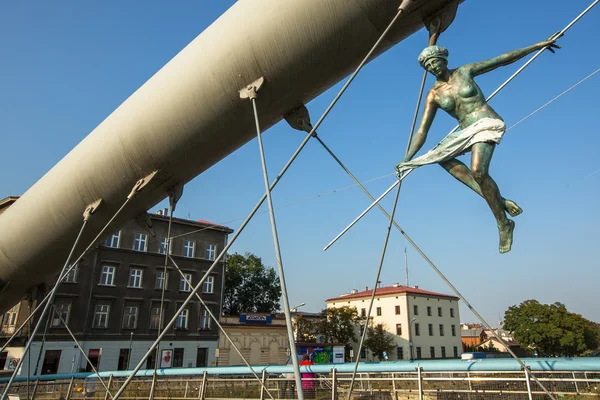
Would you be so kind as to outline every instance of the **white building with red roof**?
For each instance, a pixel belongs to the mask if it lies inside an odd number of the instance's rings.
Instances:
[[[429,291],[421,289],[417,286],[405,286],[394,283],[391,287],[377,287],[371,315],[371,325],[384,324],[386,330],[395,337],[396,349],[395,354],[388,354],[390,360],[431,359],[437,359],[460,358],[462,352],[458,297]],[[349,293],[325,300],[329,308],[348,306],[356,308],[360,316],[366,317],[373,289],[367,288],[363,291],[353,290]],[[360,355],[361,360],[367,361],[376,360],[368,351],[362,351]],[[353,353],[357,357],[358,343],[352,343]]]

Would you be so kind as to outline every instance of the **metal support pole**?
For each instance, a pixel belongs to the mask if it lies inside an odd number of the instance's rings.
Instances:
[[[367,62],[385,37],[403,11],[402,5],[411,1],[404,0],[398,12],[376,42],[371,49],[366,55],[329,105],[315,125],[312,131],[316,131],[321,124],[363,67]],[[265,193],[237,230],[232,238],[217,257],[185,301],[180,307],[179,312],[187,305],[193,296],[199,289],[208,275],[209,275],[229,249],[235,242],[250,220],[256,213],[266,199],[267,194]],[[283,168],[270,185],[270,190],[273,190],[278,183],[310,139],[313,132],[310,132],[304,139],[295,152]],[[127,386],[131,381],[136,372],[140,370],[143,363],[157,344],[155,342],[134,369],[132,375],[126,379],[114,398],[118,399]],[[167,329],[176,321],[176,315],[168,324]]]
[[[417,367],[418,384],[419,400],[423,400],[423,394],[424,396],[423,389],[423,382],[422,371],[422,367]]]
[[[473,390],[472,383],[469,372],[467,372],[468,385],[469,391],[467,393],[468,400],[471,400],[471,394]]]
[[[337,400],[338,395],[337,376],[337,369],[333,368],[332,369],[331,373],[332,379],[332,400]]]
[[[530,382],[530,372],[529,367],[524,367],[526,383],[527,387],[528,397],[529,400],[533,400]]]
[[[94,365],[89,359],[84,350],[78,341],[75,336],[66,323],[66,322],[54,307],[53,308],[54,314],[58,317],[60,321],[66,329],[80,352],[84,357],[87,363],[88,363],[106,391],[112,398],[112,395],[109,390],[109,386],[107,386]]]
[[[110,374],[109,377],[108,385],[108,389],[106,391],[105,395],[104,400],[108,400],[108,398],[110,394],[109,390],[112,383],[113,378],[113,374]]]
[[[212,319],[217,325],[221,332],[230,343],[242,360],[250,370],[259,383],[261,383],[262,387],[273,400],[273,397],[269,390],[261,382],[261,378],[258,376],[253,368],[243,355],[239,349],[232,340],[231,338],[221,325],[217,318],[206,304],[198,293],[196,293],[196,297],[200,302],[202,306],[206,309],[209,315]],[[169,254],[169,258],[183,279],[191,286],[191,282],[187,279],[185,275],[173,258]]]
[[[189,387],[189,381],[186,380],[186,383],[184,393],[184,398],[187,398],[187,395]]]
[[[36,365],[34,371],[34,375],[38,374],[40,364],[44,349],[45,341],[46,341],[47,331],[49,327],[51,319],[47,317],[46,323],[42,337],[42,340],[40,344],[40,348],[36,362]],[[30,339],[33,340],[35,339]]]
[[[65,271],[67,270],[72,256],[84,230],[91,216],[99,204],[99,200],[94,204],[90,205],[84,210],[83,217],[83,223],[64,264],[54,289],[51,293],[48,302],[47,302],[33,331],[31,332],[30,337],[25,347],[23,356],[20,358],[10,379],[6,386],[2,396],[2,400],[6,400],[11,386],[24,361],[24,357],[30,349],[36,334],[40,327],[43,319],[47,314],[54,301],[56,290],[62,280],[66,275]]]
[[[207,383],[207,373],[205,370],[203,373],[202,385],[200,393],[200,400],[204,400],[205,398],[206,389]]]
[[[74,377],[71,377],[70,383],[68,387],[66,397],[65,395],[65,400],[69,400],[71,395],[72,390],[74,382]]]
[[[578,394],[580,393],[577,381],[576,382],[576,377],[575,372],[572,372],[573,381],[577,395]]]
[[[249,97],[251,101],[253,109],[255,121],[257,137],[263,173],[263,178],[266,191],[268,205],[274,246],[281,291],[281,296],[285,317],[288,336],[288,344],[290,349],[292,362],[293,363],[297,394],[299,400],[304,400],[304,395],[301,383],[301,376],[299,368],[299,364],[294,335],[294,331],[291,316],[283,265],[279,240],[270,187],[266,162],[256,102],[257,94],[257,88],[254,85],[249,92]]]
[[[264,400],[265,398],[265,386],[267,377],[265,368],[262,371],[261,383],[260,396],[260,400]]]
[[[30,399],[32,399],[33,400],[35,396],[38,386],[39,382],[39,379],[36,379],[31,395]]]

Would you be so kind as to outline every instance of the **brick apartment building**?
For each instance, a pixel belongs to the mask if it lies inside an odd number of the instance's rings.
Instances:
[[[165,294],[164,320],[169,321],[225,245],[231,229],[206,222],[174,218],[171,230],[172,242],[170,251],[173,258],[192,284],[188,285],[177,270],[171,264],[164,275],[164,264],[167,239],[168,216],[162,212],[150,215],[154,236],[134,222],[128,224],[86,255],[62,283],[57,293],[54,306],[81,344],[91,361],[100,371],[129,369],[135,367],[157,337],[159,323],[162,286],[166,281]],[[178,316],[174,327],[170,329],[160,345],[160,367],[201,367],[213,364],[220,334],[204,308],[195,297]],[[31,374],[44,374],[77,372],[91,369],[74,344],[60,319],[54,314],[44,321],[31,349]],[[215,315],[220,315],[224,280],[225,264],[221,261],[204,283],[199,293],[203,300]],[[0,346],[28,316],[28,301],[24,300],[3,315],[0,327]],[[0,357],[0,369],[11,369],[22,356],[28,333],[26,327]],[[153,354],[145,364],[145,368],[154,368],[156,358]],[[28,357],[26,357],[20,374],[26,374]],[[0,200],[0,205],[17,200],[11,197],[4,203]]]

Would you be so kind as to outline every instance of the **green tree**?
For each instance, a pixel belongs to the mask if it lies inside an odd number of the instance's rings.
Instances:
[[[315,333],[323,336],[325,342],[343,344],[345,347],[345,358],[349,360],[350,347],[350,343],[357,341],[356,334],[359,318],[356,307],[343,306],[336,308],[328,308],[321,311],[322,319],[315,323]]]
[[[316,342],[317,327],[314,322],[306,318],[302,314],[298,314],[295,318],[293,322],[294,329],[296,334],[296,341],[301,342],[307,342],[312,343]]]
[[[279,301],[281,294],[280,283],[274,269],[263,265],[261,258],[251,253],[247,253],[243,255],[236,253],[229,256],[227,260],[224,292],[223,309],[224,315],[235,315],[245,312],[262,312],[271,313],[277,311],[280,307]]]
[[[370,350],[373,356],[378,358],[381,362],[384,359],[383,352],[390,353],[392,352],[395,346],[395,342],[393,337],[390,333],[386,331],[384,324],[378,324],[373,327],[368,327],[367,337],[364,343],[365,347]]]
[[[542,304],[535,300],[526,300],[518,306],[511,306],[505,313],[504,328],[512,332],[523,347],[536,348],[541,356],[572,356],[581,355],[598,347],[598,333],[597,324],[587,320],[580,315],[569,312],[562,303]]]

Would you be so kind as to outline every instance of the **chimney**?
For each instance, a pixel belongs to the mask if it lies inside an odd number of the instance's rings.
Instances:
[[[414,287],[415,289],[419,289],[419,286],[415,285]]]
[[[356,289],[352,289],[350,292],[350,294],[354,294],[358,293],[358,290]]]
[[[163,212],[162,215],[167,216],[168,216],[168,208],[163,208]]]
[[[369,289],[367,285],[365,289],[367,292]]]
[[[401,285],[397,282],[394,282],[392,286],[395,288],[399,287]]]
[[[158,215],[162,215],[162,209],[158,209],[160,210],[157,210],[156,214]]]

